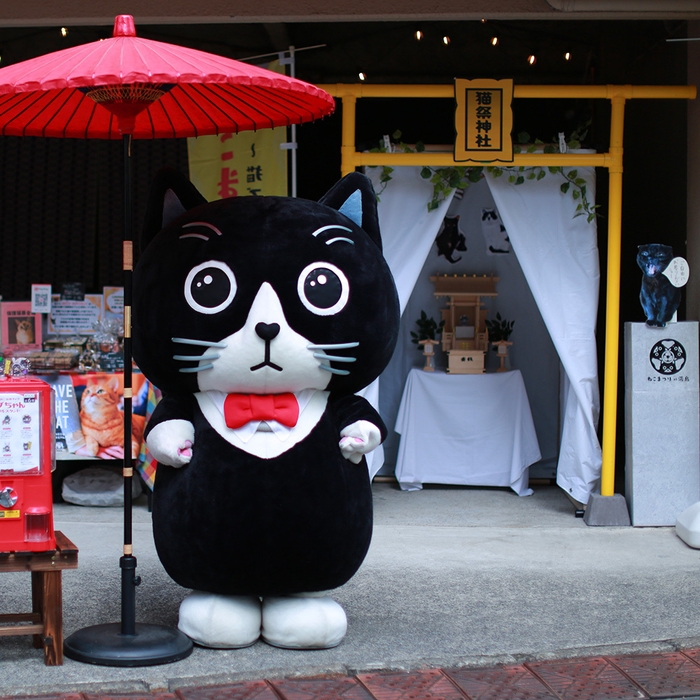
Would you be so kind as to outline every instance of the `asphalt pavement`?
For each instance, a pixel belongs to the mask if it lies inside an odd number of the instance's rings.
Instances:
[[[333,595],[348,612],[348,634],[338,648],[318,651],[293,651],[274,648],[261,641],[244,650],[215,650],[196,647],[188,658],[169,664],[130,668],[98,666],[65,659],[63,666],[45,667],[41,650],[33,649],[30,636],[0,637],[0,696],[84,693],[115,694],[171,693],[260,679],[342,676],[441,669],[482,669],[496,666],[616,655],[669,653],[700,646],[700,550],[691,549],[668,527],[590,527],[574,515],[574,506],[557,486],[534,484],[534,496],[520,498],[507,488],[435,487],[404,493],[393,483],[374,483],[375,526],[371,549],[359,573]],[[63,573],[64,633],[121,619],[120,570],[123,530],[123,509],[78,506],[55,503],[55,526],[79,547],[79,569]],[[133,511],[134,550],[142,583],[137,590],[137,621],[176,627],[178,605],[187,592],[170,580],[156,557],[145,496],[138,498]],[[0,574],[0,613],[31,610],[29,573]]]

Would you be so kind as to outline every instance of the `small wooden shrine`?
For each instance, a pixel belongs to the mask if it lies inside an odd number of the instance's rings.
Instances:
[[[435,297],[448,297],[448,306],[440,312],[445,323],[442,333],[442,348],[448,355],[447,373],[464,374],[484,373],[485,369],[485,354],[488,349],[488,335],[485,323],[486,317],[486,309],[481,302],[484,298],[497,296],[496,287],[499,278],[492,275],[441,275],[429,277],[435,288]]]

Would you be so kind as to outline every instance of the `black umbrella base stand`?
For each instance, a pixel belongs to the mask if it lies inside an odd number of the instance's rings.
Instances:
[[[132,667],[156,665],[176,662],[189,656],[193,649],[193,642],[179,630],[160,625],[139,623],[135,623],[135,588],[140,584],[140,578],[135,576],[136,558],[127,554],[120,559],[120,567],[122,571],[122,621],[118,623],[111,623],[92,626],[76,631],[64,640],[64,654],[69,658],[81,662],[107,666]]]
[[[134,634],[122,634],[122,623],[113,623],[91,626],[77,631],[64,640],[64,655],[79,662],[108,666],[131,667],[146,666],[170,663],[184,659],[191,654],[193,647],[192,641],[178,630],[155,624],[136,624]]]

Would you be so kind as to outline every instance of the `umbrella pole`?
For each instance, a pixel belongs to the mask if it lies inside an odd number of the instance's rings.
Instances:
[[[67,657],[81,662],[107,666],[134,667],[171,663],[185,658],[192,653],[193,642],[179,630],[155,624],[135,623],[136,588],[140,583],[140,577],[136,576],[136,559],[133,555],[132,534],[132,496],[133,462],[131,447],[132,409],[132,371],[131,316],[133,259],[131,159],[131,135],[127,133],[123,135],[124,163],[124,231],[123,252],[124,298],[124,444],[123,471],[124,493],[124,536],[123,555],[120,559],[122,616],[120,623],[103,624],[81,629],[75,632],[64,640],[64,652]]]
[[[120,560],[121,578],[122,610],[121,630],[123,635],[135,635],[135,610],[136,586],[140,584],[140,578],[135,575],[137,561],[133,555],[132,528],[132,497],[133,463],[131,445],[132,423],[132,349],[131,326],[133,254],[133,218],[131,164],[131,134],[124,134],[122,138],[123,146],[124,190],[124,228],[123,251],[124,315],[124,329],[123,352],[124,356],[123,395],[124,400],[123,475],[124,501],[123,534],[123,555]]]

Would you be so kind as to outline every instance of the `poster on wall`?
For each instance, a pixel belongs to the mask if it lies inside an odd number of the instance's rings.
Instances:
[[[83,300],[64,300],[58,295],[53,296],[52,301],[51,312],[48,317],[48,334],[67,334],[91,334],[95,332],[95,324],[102,320],[103,314],[103,294],[85,294]]]
[[[72,384],[72,398],[78,411],[78,429],[66,433],[67,450],[77,455],[105,459],[123,459],[124,427],[123,373],[101,373],[73,374],[68,377]],[[132,378],[132,457],[138,458],[142,446],[148,395],[148,383],[142,373],[133,373]],[[69,393],[67,387],[63,393]]]
[[[82,441],[82,434],[80,424],[79,411],[71,376],[64,374],[53,373],[37,375],[38,377],[50,385],[54,392],[55,420],[55,437],[57,454],[66,454],[75,451],[77,444]]]
[[[104,320],[116,319],[123,322],[124,308],[124,287],[105,286],[103,289],[104,307]]]
[[[41,439],[40,404],[38,392],[23,391],[19,392],[4,391],[0,396],[0,472],[5,474],[20,473],[41,473]]]
[[[30,350],[42,350],[42,335],[41,314],[32,312],[30,300],[21,302],[3,302],[0,308],[3,353],[15,354]]]
[[[207,201],[239,196],[261,196],[265,195],[288,196],[287,169],[287,151],[281,147],[287,140],[287,130],[283,127],[269,129],[188,138],[188,156],[190,180]],[[273,71],[284,74],[284,69],[277,60],[263,67]]]

